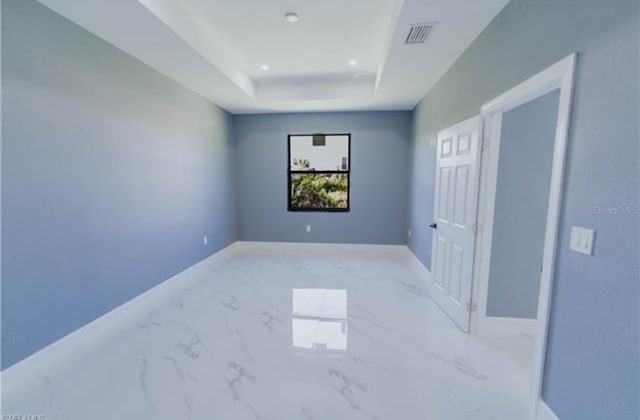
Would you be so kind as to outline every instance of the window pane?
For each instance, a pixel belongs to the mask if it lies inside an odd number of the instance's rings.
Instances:
[[[329,208],[334,208],[347,209],[348,185],[348,174],[320,174],[306,173],[304,174],[291,174],[291,197],[290,202],[292,207],[297,208],[312,208],[316,209]]]
[[[317,138],[315,142],[313,136],[309,135],[305,136],[290,136],[290,169],[296,171],[348,171],[348,161],[349,143],[348,136],[344,135],[328,135],[321,139]]]

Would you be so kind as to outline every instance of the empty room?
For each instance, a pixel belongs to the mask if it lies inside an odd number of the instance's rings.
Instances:
[[[1,0],[0,415],[7,420],[640,420],[640,0]]]

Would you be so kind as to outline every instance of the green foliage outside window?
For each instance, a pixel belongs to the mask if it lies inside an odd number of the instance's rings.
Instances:
[[[299,173],[291,175],[291,203],[293,207],[304,208],[347,208],[348,182],[348,178],[347,174],[329,174]]]

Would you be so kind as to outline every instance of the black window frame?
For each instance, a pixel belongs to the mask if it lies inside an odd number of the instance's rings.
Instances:
[[[350,212],[351,166],[351,133],[315,133],[311,134],[288,134],[287,141],[287,207],[289,212]],[[315,135],[322,135],[327,137],[332,136],[347,136],[348,147],[347,166],[347,170],[331,170],[309,171],[291,170],[291,138],[304,136],[311,137]],[[292,206],[292,196],[291,187],[292,175],[305,173],[322,174],[346,174],[347,178],[347,204],[346,208],[321,208],[299,207]]]

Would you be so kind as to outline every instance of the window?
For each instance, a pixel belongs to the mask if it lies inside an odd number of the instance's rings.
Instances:
[[[288,211],[349,211],[350,171],[350,134],[316,134],[312,135],[289,135],[288,142]]]

